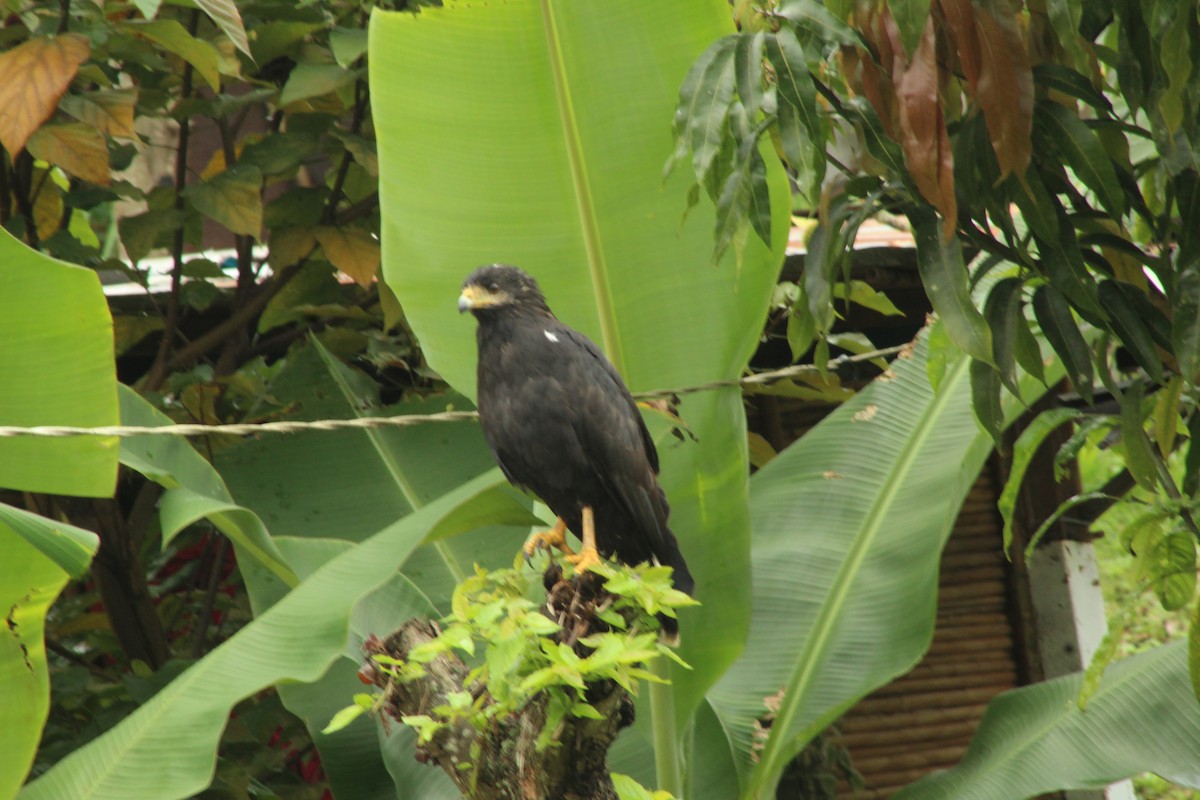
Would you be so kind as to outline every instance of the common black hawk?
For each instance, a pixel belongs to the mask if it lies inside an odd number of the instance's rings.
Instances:
[[[459,312],[471,311],[478,321],[477,403],[484,436],[508,481],[539,496],[558,517],[553,530],[531,536],[525,547],[527,554],[544,545],[566,549],[564,530],[575,532],[584,544],[580,553],[567,556],[580,571],[611,555],[628,565],[649,561],[672,567],[675,587],[691,595],[695,584],[668,523],[669,505],[657,479],[658,453],[634,401],[620,375],[594,342],[555,318],[534,278],[514,267],[500,264],[481,267],[466,277],[458,303]],[[665,633],[673,636],[678,630],[674,619],[662,618]]]

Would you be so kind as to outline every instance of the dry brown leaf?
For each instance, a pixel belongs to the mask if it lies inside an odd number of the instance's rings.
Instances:
[[[1034,94],[1031,67],[1026,45],[1013,9],[1000,9],[1000,4],[993,3],[974,6],[976,28],[979,44],[979,76],[975,88],[977,100],[982,108],[1002,179],[1010,174],[1022,175],[1030,162],[1032,121]]]
[[[995,3],[976,4],[968,0],[939,0],[969,92],[982,110],[1002,179],[1011,173],[1021,176],[1030,162],[1032,118],[1034,95],[1029,54],[1013,9],[1006,9]]]
[[[939,89],[939,74],[936,56],[936,39],[931,16],[927,22],[918,48],[896,83],[896,94],[899,106],[900,140],[909,172],[922,196],[939,211],[943,218],[943,234],[948,237],[956,229],[957,209],[954,187],[953,155],[945,122]]]
[[[315,234],[329,262],[365,288],[371,284],[379,267],[381,258],[379,242],[364,230],[353,228],[337,228],[321,226],[315,230]]]
[[[94,184],[105,185],[110,184],[111,176],[107,147],[104,135],[91,126],[81,123],[48,124],[40,128],[28,139],[27,146],[31,155],[48,163],[61,168],[71,175]]]
[[[0,55],[0,75],[5,77],[0,83],[0,143],[12,155],[19,153],[37,128],[54,112],[60,98],[70,84],[80,64],[89,57],[90,42],[81,35],[68,33],[56,36],[31,39]]]
[[[858,53],[843,47],[843,57],[848,59],[857,89],[864,95],[874,108],[887,134],[896,141],[901,139],[895,85],[904,70],[906,57],[898,26],[885,3],[863,12],[860,17],[861,33],[870,44],[875,52],[878,62],[868,53]]]

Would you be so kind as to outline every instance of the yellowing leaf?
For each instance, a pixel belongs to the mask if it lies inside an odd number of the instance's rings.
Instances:
[[[63,98],[59,105],[62,110],[84,123],[88,124],[107,136],[138,139],[134,126],[134,110],[137,99],[137,92],[134,88],[126,90],[100,90],[81,95],[71,95]]]
[[[337,228],[322,226],[316,229],[315,235],[330,263],[364,287],[369,286],[378,270],[380,263],[380,243],[366,231],[355,228]]]
[[[92,126],[82,123],[64,123],[44,126],[37,130],[27,143],[30,154],[37,158],[59,167],[71,175],[94,184],[105,185],[110,183],[111,177],[107,146],[103,134]]]
[[[183,192],[196,210],[223,225],[233,233],[257,237],[261,234],[263,209],[262,196],[262,173],[254,166],[237,166],[219,174],[210,180],[190,186]]]
[[[244,24],[234,0],[197,0],[197,4],[229,38],[237,48],[247,55],[252,57]]]
[[[60,228],[63,217],[64,207],[62,190],[57,184],[50,180],[46,179],[44,171],[38,170],[42,177],[39,189],[33,203],[33,217],[38,238],[43,241],[48,238]]]
[[[317,247],[317,241],[312,230],[306,227],[285,227],[272,229],[270,236],[270,251],[268,257],[268,265],[277,272],[298,263]]]
[[[81,63],[88,58],[91,46],[85,37],[75,34],[64,34],[59,36],[31,39],[0,55],[0,124],[0,143],[13,157],[21,151],[32,134],[53,112]]]

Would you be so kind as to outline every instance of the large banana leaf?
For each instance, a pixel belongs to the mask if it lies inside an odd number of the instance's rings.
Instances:
[[[143,435],[121,439],[120,462],[167,489],[160,502],[159,512],[164,544],[186,527],[202,518],[207,518],[237,546],[238,558],[243,570],[249,570],[251,561],[260,565],[289,587],[295,585],[297,579],[278,551],[261,519],[253,511],[236,505],[221,477],[212,466],[183,437]],[[121,385],[120,390],[121,419],[125,425],[159,427],[171,425],[173,421],[128,387]]]
[[[939,555],[961,504],[992,444],[972,415],[968,361],[961,356],[947,368],[935,393],[926,374],[927,337],[922,336],[913,354],[894,361],[889,379],[877,380],[773,460],[751,480],[751,505],[754,522],[753,573],[754,625],[744,653],[708,695],[731,738],[746,797],[770,798],[784,765],[817,733],[869,692],[912,667],[927,648],[933,632]],[[755,723],[767,713],[769,698],[775,715],[765,744],[754,739]]]
[[[1177,784],[1200,790],[1200,706],[1189,684],[1186,643],[1177,642],[1113,663],[1084,711],[1076,704],[1082,678],[1077,674],[1007,692],[992,701],[962,761],[952,769],[923,778],[895,795],[895,800],[1015,800],[1061,789],[1098,789],[1142,771],[1153,771]]]
[[[347,705],[358,684],[354,674],[361,657],[360,645],[366,632],[384,636],[411,616],[437,616],[448,611],[449,591],[476,562],[490,568],[509,565],[523,538],[516,532],[495,527],[500,524],[531,524],[528,500],[502,482],[475,422],[458,422],[400,428],[303,433],[244,441],[218,454],[217,463],[236,499],[268,521],[289,561],[302,576],[350,545],[485,472],[487,489],[470,504],[470,520],[462,514],[447,519],[455,532],[482,525],[488,527],[424,543],[403,563],[403,573],[364,599],[356,609],[347,651],[318,682],[278,687],[286,707],[305,721],[320,751],[325,769],[338,800],[394,796],[396,790],[381,754],[375,721],[366,717],[328,737],[321,733],[333,712]],[[297,419],[429,413],[466,402],[457,394],[409,400],[382,409],[374,382],[336,359],[316,342],[294,353],[267,389],[274,401],[299,409]],[[246,575],[253,607],[258,614],[283,595],[285,588],[267,574],[250,573]],[[439,611],[428,596],[447,603]],[[412,763],[411,749],[401,757]]]
[[[63,263],[26,247],[6,231],[0,228],[0,370],[0,425],[40,426],[45,425],[98,426],[116,425],[118,420],[112,323],[96,272]],[[108,497],[114,491],[117,469],[117,443],[114,437],[32,438],[0,438],[0,487],[59,494]]]
[[[474,322],[454,313],[462,278],[476,265],[504,261],[534,273],[561,319],[589,334],[604,348],[634,390],[678,386],[737,377],[757,341],[787,233],[786,183],[777,163],[770,173],[775,212],[771,252],[750,236],[740,260],[709,267],[713,213],[704,200],[681,225],[689,185],[683,175],[662,184],[662,167],[672,149],[670,122],[680,83],[695,57],[731,27],[728,5],[720,0],[551,0],[449,4],[414,15],[374,11],[370,31],[370,78],[379,151],[384,270],[432,367],[467,396],[474,396]],[[696,670],[675,677],[678,719],[686,720],[706,689],[738,653],[748,621],[748,529],[744,419],[739,392],[728,390],[688,397],[680,412],[699,439],[663,451],[663,481],[673,508],[673,524],[695,577],[701,606],[682,618],[684,656]]]
[[[364,715],[343,729],[328,735],[321,732],[336,712],[349,704],[351,693],[359,690],[358,668],[363,659],[362,644],[368,634],[385,636],[403,621],[416,616],[431,618],[439,616],[428,599],[403,575],[397,574],[357,603],[350,621],[350,631],[345,650],[321,679],[311,683],[289,683],[278,686],[278,691],[286,707],[304,720],[321,755],[321,762],[334,795],[339,800],[394,800],[398,791],[382,757],[380,735],[388,736],[376,717]],[[350,542],[340,540],[280,537],[277,541],[301,577],[306,577],[322,564],[352,546]],[[419,767],[409,748],[406,761]],[[404,726],[390,725],[390,732],[395,733]]]
[[[49,709],[49,681],[43,634],[45,615],[69,578],[83,575],[98,545],[96,534],[0,504],[0,607],[5,618],[0,625],[0,686],[4,687],[4,700],[0,704],[0,797],[9,798],[16,793],[32,765]]]
[[[490,472],[452,491],[330,560],[226,642],[193,665],[105,735],[80,748],[22,791],[21,800],[42,800],[151,797],[163,800],[185,797],[206,787],[212,777],[217,744],[231,708],[240,700],[268,686],[287,681],[315,682],[346,649],[353,608],[363,597],[392,578],[398,566],[429,532],[457,516],[462,506],[487,493],[498,477]]]

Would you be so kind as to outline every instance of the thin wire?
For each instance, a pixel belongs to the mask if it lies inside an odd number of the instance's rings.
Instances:
[[[279,421],[260,423],[238,423],[215,425],[193,424],[174,424],[159,426],[111,426],[89,427],[59,426],[0,426],[0,438],[27,437],[63,438],[81,436],[131,437],[144,435],[193,437],[215,435],[251,436],[263,433],[292,433],[315,430],[326,431],[413,426],[419,424],[470,421],[479,419],[476,411],[449,411],[431,414],[306,421]],[[641,399],[669,398],[716,389],[769,384],[792,377],[820,371],[815,365],[803,364],[749,375],[738,379],[712,382],[683,387],[636,393],[635,397]],[[868,361],[901,353],[907,344],[850,356],[842,356],[829,362],[826,369],[833,370],[844,364]]]

